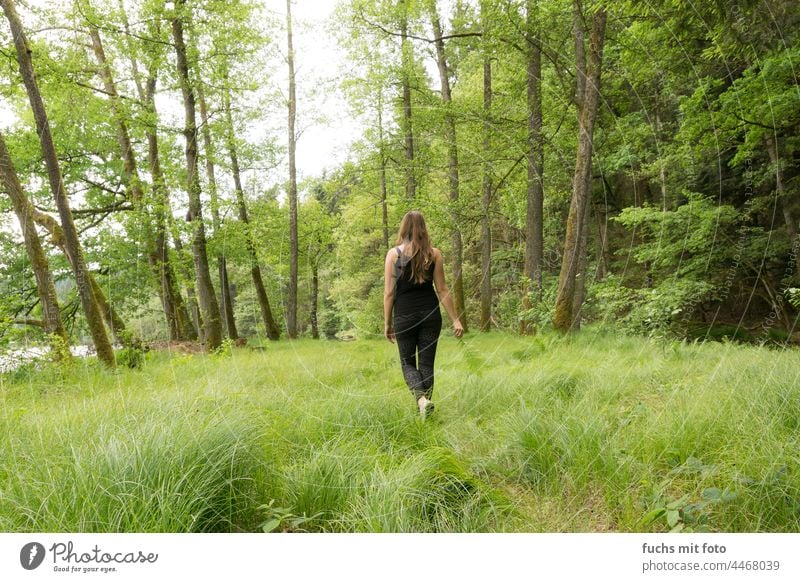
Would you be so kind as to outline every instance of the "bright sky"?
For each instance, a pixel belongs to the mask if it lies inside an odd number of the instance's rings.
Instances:
[[[345,161],[349,144],[360,136],[361,126],[348,116],[348,107],[338,87],[337,74],[345,59],[344,54],[327,32],[326,20],[331,16],[338,0],[295,0],[292,6],[293,24],[293,37],[298,100],[297,105],[297,128],[303,131],[297,144],[297,163],[299,178],[321,174],[324,169],[331,170]],[[286,0],[263,0],[266,7],[285,19]],[[286,144],[286,114],[284,111],[281,139],[281,143]],[[281,77],[288,79],[288,70],[285,65],[280,72]],[[285,53],[286,41],[284,36],[280,41]],[[288,80],[283,85],[284,92],[288,90]]]

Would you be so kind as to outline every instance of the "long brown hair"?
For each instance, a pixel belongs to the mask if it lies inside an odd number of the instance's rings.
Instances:
[[[399,227],[396,244],[406,243],[405,254],[410,256],[411,274],[411,279],[418,283],[424,282],[426,273],[434,261],[433,250],[423,215],[418,211],[409,211],[404,216]]]

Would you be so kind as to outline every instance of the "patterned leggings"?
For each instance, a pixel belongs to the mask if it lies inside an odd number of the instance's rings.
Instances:
[[[442,319],[438,309],[433,312],[426,312],[421,314],[395,315],[394,320],[394,328],[400,356],[402,371],[405,380],[416,400],[425,395],[429,400],[432,396],[434,380],[434,363],[438,339],[442,328]]]

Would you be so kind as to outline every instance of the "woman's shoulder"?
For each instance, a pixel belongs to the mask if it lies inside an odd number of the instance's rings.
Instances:
[[[385,261],[394,263],[399,255],[397,246],[391,248],[386,252]]]

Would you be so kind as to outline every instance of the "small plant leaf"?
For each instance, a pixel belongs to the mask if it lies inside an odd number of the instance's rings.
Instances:
[[[679,512],[677,509],[671,509],[666,512],[667,523],[670,528],[674,528],[678,523],[680,519]]]
[[[281,524],[282,520],[278,518],[273,518],[263,522],[260,526],[265,533],[269,533],[273,532],[279,528]]]
[[[660,507],[652,510],[643,516],[641,522],[645,525],[651,524],[662,516],[663,516],[667,509]]]
[[[689,498],[688,494],[682,497],[667,504],[666,507],[669,510],[676,510],[681,508],[686,505]]]

